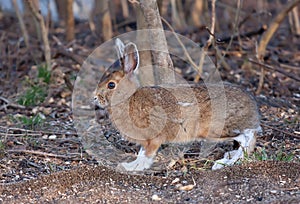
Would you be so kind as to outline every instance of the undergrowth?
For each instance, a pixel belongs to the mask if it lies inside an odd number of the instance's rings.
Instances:
[[[21,105],[27,106],[31,106],[36,105],[43,102],[47,96],[47,92],[48,86],[50,82],[51,76],[51,72],[44,66],[39,66],[38,69],[37,78],[32,81],[31,79],[27,78],[25,81],[25,85],[28,86],[24,93],[19,97],[18,102]]]

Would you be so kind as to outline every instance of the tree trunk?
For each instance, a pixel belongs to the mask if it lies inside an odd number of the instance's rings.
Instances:
[[[175,78],[174,75],[174,69],[173,64],[168,52],[167,42],[164,33],[156,0],[140,0],[140,6],[144,16],[146,24],[148,29],[154,29],[149,33],[150,37],[151,47],[149,47],[152,51],[152,60],[154,67],[154,72],[155,82],[158,84],[165,84],[174,83]]]
[[[29,8],[28,4],[26,0],[23,0],[24,10],[24,22],[28,31],[29,32],[31,37],[37,37],[40,42],[42,40],[40,30],[39,24],[36,19],[33,15],[30,8]],[[39,1],[37,0],[31,0],[32,5],[37,9],[39,9]]]
[[[42,15],[41,14],[40,10],[34,2],[35,1],[27,0],[24,2],[27,4],[28,8],[32,15],[38,23],[39,27],[39,31],[41,34],[42,39],[44,47],[44,53],[46,64],[48,70],[51,71],[51,51],[48,38],[48,29],[45,25],[44,19]]]
[[[67,3],[63,0],[55,0],[56,7],[59,17],[59,21],[61,26],[65,26],[65,22],[66,24],[65,20],[67,17],[66,7],[65,3]]]
[[[191,13],[191,20],[194,26],[199,27],[202,25],[201,17],[202,17],[205,5],[205,2],[202,0],[196,0],[194,3]]]
[[[92,19],[97,22],[95,22],[96,32],[98,34],[102,34],[105,41],[111,39],[112,37],[113,32],[112,29],[112,23],[109,8],[109,2],[108,0],[104,0],[98,1],[100,0],[95,0],[94,3],[94,7],[92,17]],[[100,22],[101,20],[101,24]]]
[[[153,67],[152,65],[152,61],[151,50],[144,50],[151,47],[150,40],[145,40],[150,38],[149,37],[149,32],[137,31],[137,40],[139,48],[143,49],[143,51],[139,51],[140,60],[139,69],[139,81],[141,85],[142,86],[153,85],[155,84]],[[139,5],[135,5],[134,9],[135,9],[136,16],[137,22],[137,29],[139,30],[143,30],[148,28],[148,27],[141,9]]]
[[[74,28],[74,21],[73,4],[73,0],[66,0],[66,17],[65,21],[66,27],[66,37],[67,41],[71,41],[74,40],[74,35],[75,37],[74,31],[75,33]]]

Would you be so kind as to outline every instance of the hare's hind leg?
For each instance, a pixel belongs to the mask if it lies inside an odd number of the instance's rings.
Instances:
[[[256,129],[247,129],[243,131],[243,133],[233,139],[240,143],[240,147],[236,150],[231,151],[224,154],[224,158],[221,159],[216,161],[212,168],[212,170],[214,170],[222,168],[225,166],[231,165],[233,164],[240,159],[243,159],[244,157],[244,153],[246,153],[249,155],[253,150],[255,146],[256,140],[256,133],[261,131],[261,129],[260,127]]]

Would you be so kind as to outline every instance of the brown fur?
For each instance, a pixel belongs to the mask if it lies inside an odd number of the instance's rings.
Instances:
[[[259,112],[255,101],[253,97],[238,87],[230,84],[200,84],[196,85],[180,84],[176,84],[165,86],[150,86],[140,87],[135,71],[138,69],[139,61],[138,51],[135,44],[131,43],[125,45],[118,39],[116,43],[118,48],[121,65],[121,70],[108,75],[97,87],[95,98],[101,107],[107,107],[112,121],[124,136],[129,140],[142,145],[146,152],[146,156],[150,157],[154,156],[160,145],[169,142],[182,143],[202,139],[222,141],[234,138],[247,129],[259,129]],[[248,154],[254,147],[255,137],[251,142]],[[109,82],[115,82],[115,88],[108,88]]]
[[[151,123],[154,128],[159,124],[165,123],[163,129],[149,138],[141,138],[135,135],[123,135],[129,140],[140,144],[146,149],[146,155],[151,155],[155,154],[160,145],[167,142],[176,142],[181,143],[201,139],[216,140],[220,141],[227,140],[238,135],[237,130],[241,132],[246,129],[254,129],[259,127],[259,115],[255,100],[250,95],[239,88],[230,84],[224,84],[224,89],[226,98],[225,105],[222,98],[218,98],[223,90],[220,85],[209,85],[209,93],[205,84],[200,85],[194,85],[190,87],[186,85],[174,85],[174,87],[166,87],[153,86],[138,88],[127,100],[130,119],[127,114],[117,116],[118,120],[131,120],[135,126],[142,129],[150,126]],[[124,72],[115,72],[111,78],[100,84],[99,84],[96,95],[100,104],[108,106],[109,113],[111,114],[113,109],[120,109],[122,113],[127,108],[118,105],[112,107],[110,102],[114,90],[107,89],[107,83],[114,81],[119,85],[120,80],[125,77]],[[211,100],[226,108],[224,120],[221,118],[216,118],[213,122],[212,117],[213,111],[219,110],[212,110]],[[218,124],[218,120],[224,121],[224,126],[221,134],[215,133],[214,130]],[[194,105],[185,107],[177,103],[183,101]],[[155,107],[160,107],[161,109],[155,111]],[[152,115],[155,119],[150,120]],[[215,96],[214,100],[210,96]],[[150,128],[149,133],[153,133]],[[162,114],[162,110],[166,113]],[[115,118],[112,118],[113,122]]]

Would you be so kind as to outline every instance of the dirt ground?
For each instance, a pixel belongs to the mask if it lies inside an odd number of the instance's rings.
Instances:
[[[156,203],[300,203],[300,118],[299,114],[300,100],[300,45],[299,36],[291,34],[287,20],[283,23],[273,37],[269,45],[264,63],[270,65],[272,69],[265,69],[265,79],[260,93],[256,94],[262,67],[252,63],[247,59],[255,59],[255,47],[261,36],[261,33],[233,39],[231,47],[226,53],[225,59],[230,69],[221,64],[219,70],[224,81],[237,84],[253,94],[258,102],[261,116],[262,135],[258,137],[254,153],[236,165],[215,171],[211,171],[212,160],[222,157],[219,153],[236,147],[233,143],[217,145],[209,158],[199,158],[197,146],[190,146],[188,150],[182,151],[173,161],[167,161],[167,165],[172,164],[170,168],[148,171],[138,175],[115,172],[113,165],[103,165],[91,149],[86,149],[82,143],[82,138],[76,132],[71,108],[72,86],[82,63],[93,50],[103,42],[100,38],[91,33],[88,24],[84,22],[76,22],[76,40],[70,43],[64,42],[64,36],[59,27],[53,26],[50,30],[49,40],[51,45],[53,66],[51,81],[48,85],[40,80],[37,73],[37,62],[43,62],[42,49],[39,42],[32,39],[32,48],[29,53],[21,39],[21,33],[16,18],[9,16],[5,16],[0,18],[0,203]],[[102,135],[103,141],[133,157],[138,148],[133,144],[129,144],[119,139],[120,135],[104,117],[95,121],[103,126]],[[32,85],[46,88],[45,100],[31,106],[22,106],[17,102]],[[225,54],[231,34],[229,22],[218,25],[222,31],[216,34],[224,43],[219,43],[218,48]],[[201,45],[207,40],[207,32],[199,29],[192,32],[184,30],[178,32],[188,37]],[[254,17],[239,27],[241,33],[256,31],[262,25]],[[182,76],[193,81],[194,74],[182,69]],[[113,154],[101,152],[107,162],[112,161]],[[163,158],[168,147],[164,145],[159,153]],[[265,17],[260,20],[267,24],[271,21],[271,17]],[[209,56],[214,59],[214,50],[210,47]],[[128,31],[135,29],[128,26],[124,28]],[[96,114],[100,114],[101,110],[96,110]],[[244,14],[251,11],[244,10]],[[34,117],[37,121],[33,122]]]
[[[130,175],[117,173],[113,170],[103,167],[84,166],[76,169],[52,174],[28,181],[11,184],[1,185],[0,190],[1,194],[0,199],[5,203],[33,203],[37,202],[44,203],[299,203],[300,197],[300,163],[292,163],[268,161],[269,162],[254,162],[225,168],[221,170],[198,172],[185,177],[155,177],[136,175]],[[181,190],[180,187],[187,187]]]

